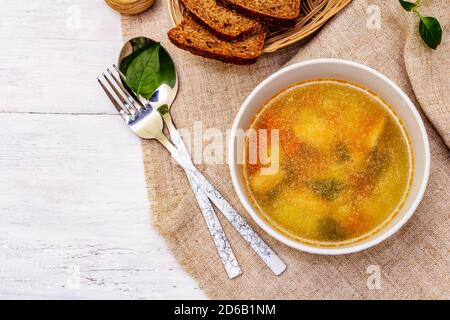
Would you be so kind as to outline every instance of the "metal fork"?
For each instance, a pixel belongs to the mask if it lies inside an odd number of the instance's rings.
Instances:
[[[163,133],[163,120],[161,114],[152,108],[149,102],[143,98],[134,94],[134,98],[129,99],[129,93],[109,69],[108,72],[112,81],[104,73],[103,76],[110,88],[110,90],[98,77],[98,81],[116,109],[130,129],[139,137],[145,139],[154,139],[162,144],[185,171],[191,181],[194,188],[203,190],[209,198],[223,214],[225,217],[263,261],[276,275],[280,274],[286,269],[286,265],[246,222],[198,170],[193,164],[191,160],[183,151],[176,148]]]
[[[162,139],[166,138],[162,134],[162,126],[159,122],[158,115],[160,113],[153,109],[147,100],[138,98],[133,91],[125,87],[108,67],[107,71],[108,76],[103,72],[103,77],[106,81],[113,92],[114,96],[106,88],[104,84],[98,79],[100,84],[107,94],[113,104],[130,128],[137,120],[146,122],[147,127],[153,127],[152,121],[158,122],[155,134],[159,135]],[[234,254],[228,239],[225,234],[218,218],[206,194],[201,190],[196,189],[195,185],[191,177],[187,176],[190,182],[209,231],[216,246],[217,251],[228,277],[232,279],[241,274],[241,270],[238,262]],[[125,77],[114,64],[115,71],[123,78]],[[147,117],[152,111],[156,117]],[[181,139],[177,130],[175,130],[178,135],[178,139]],[[161,133],[159,128],[161,126]],[[119,99],[120,103],[116,100]]]

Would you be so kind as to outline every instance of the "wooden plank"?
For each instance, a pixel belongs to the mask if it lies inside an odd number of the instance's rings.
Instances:
[[[205,298],[197,286],[179,267],[159,235],[152,229],[145,189],[139,141],[124,125],[118,116],[95,115],[0,114],[0,298]]]
[[[96,83],[96,77],[108,66],[116,62],[122,44],[119,15],[114,12],[101,0],[42,0],[38,1],[28,0],[17,1],[11,0],[3,0],[0,12],[0,39],[2,46],[0,53],[0,112],[75,113],[114,113],[111,107]]]
[[[102,41],[116,41],[120,39],[120,15],[108,7],[103,0],[23,0],[19,1],[15,0],[2,0],[2,9],[0,12],[1,18],[0,39],[54,39]]]

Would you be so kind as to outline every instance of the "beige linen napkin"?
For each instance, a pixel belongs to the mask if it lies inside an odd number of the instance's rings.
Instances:
[[[266,55],[256,64],[251,66],[232,66],[194,56],[172,46],[165,35],[171,24],[165,2],[161,0],[150,11],[139,16],[122,16],[123,39],[144,35],[159,41],[168,49],[175,60],[181,81],[179,95],[172,109],[177,126],[192,131],[195,121],[201,121],[203,129],[216,128],[224,131],[229,128],[243,100],[260,81],[285,65],[312,58],[327,57],[343,58],[363,63],[380,71],[396,82],[423,111],[431,146],[432,160],[431,176],[425,197],[412,219],[394,236],[376,247],[357,254],[333,257],[312,255],[296,251],[272,239],[256,226],[240,204],[234,192],[226,165],[199,166],[210,180],[286,262],[289,268],[279,277],[274,276],[225,220],[221,219],[243,270],[243,275],[233,280],[227,278],[183,172],[171,161],[169,155],[155,142],[145,140],[142,144],[145,167],[145,176],[155,225],[180,263],[211,299],[298,299],[425,298],[449,299],[449,224],[450,194],[447,186],[450,176],[449,152],[445,142],[449,145],[449,80],[448,41],[450,13],[447,0],[422,0],[422,14],[437,16],[444,27],[443,44],[435,51],[426,48],[418,37],[416,17],[402,10],[398,2],[393,0],[355,0],[328,24],[308,43],[298,43],[272,54]],[[367,269],[373,265],[379,266],[381,271],[381,289],[368,289],[367,283],[369,275]],[[367,28],[368,19],[380,8],[381,29]]]

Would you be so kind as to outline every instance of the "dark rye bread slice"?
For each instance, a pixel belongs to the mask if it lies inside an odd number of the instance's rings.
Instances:
[[[254,33],[241,39],[230,41],[224,40],[218,37],[208,29],[198,22],[192,17],[187,14],[179,24],[168,32],[168,37],[173,44],[180,48],[188,51],[193,54],[208,58],[215,59],[223,62],[241,65],[255,63],[261,54],[266,34],[266,31],[262,28]]]
[[[218,36],[228,40],[233,40],[246,34],[251,33],[260,28],[261,26],[257,21],[250,19],[239,14],[232,10],[226,8],[217,4],[215,0],[181,0],[185,8],[200,22],[207,26]]]
[[[249,17],[257,19],[266,24],[279,27],[287,27],[295,25],[295,23],[300,14],[300,0],[215,0],[220,4],[229,8],[234,9],[239,12],[241,12]]]

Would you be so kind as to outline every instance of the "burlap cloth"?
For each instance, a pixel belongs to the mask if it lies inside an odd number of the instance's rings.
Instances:
[[[274,240],[259,229],[243,209],[234,193],[227,165],[200,166],[204,173],[247,219],[288,265],[288,269],[279,277],[274,276],[225,220],[221,219],[244,273],[233,281],[228,279],[219,260],[214,246],[183,172],[171,161],[167,152],[155,141],[144,141],[142,145],[145,168],[145,177],[155,225],[182,266],[199,284],[200,288],[212,299],[301,299],[430,298],[449,299],[449,214],[450,194],[448,186],[450,174],[449,151],[447,147],[450,143],[449,94],[449,14],[448,0],[422,0],[422,13],[439,18],[444,30],[443,44],[435,51],[426,48],[418,36],[417,17],[402,10],[396,0],[355,0],[331,21],[310,41],[297,44],[263,57],[257,64],[250,66],[233,66],[197,57],[176,48],[168,40],[166,34],[171,25],[165,1],[159,0],[150,11],[139,16],[122,16],[123,39],[144,35],[161,42],[170,52],[176,63],[180,78],[180,92],[172,110],[178,128],[192,128],[195,121],[202,121],[204,129],[218,128],[224,131],[230,127],[240,105],[253,88],[267,76],[288,64],[312,58],[331,57],[348,59],[366,64],[385,74],[400,86],[423,112],[430,141],[432,158],[431,175],[425,197],[412,219],[394,236],[376,247],[357,254],[333,257],[312,255],[296,251]],[[366,284],[369,275],[366,269],[371,265],[380,265],[382,289],[369,290]],[[381,29],[368,29],[367,25],[369,5],[377,5],[381,10]]]

